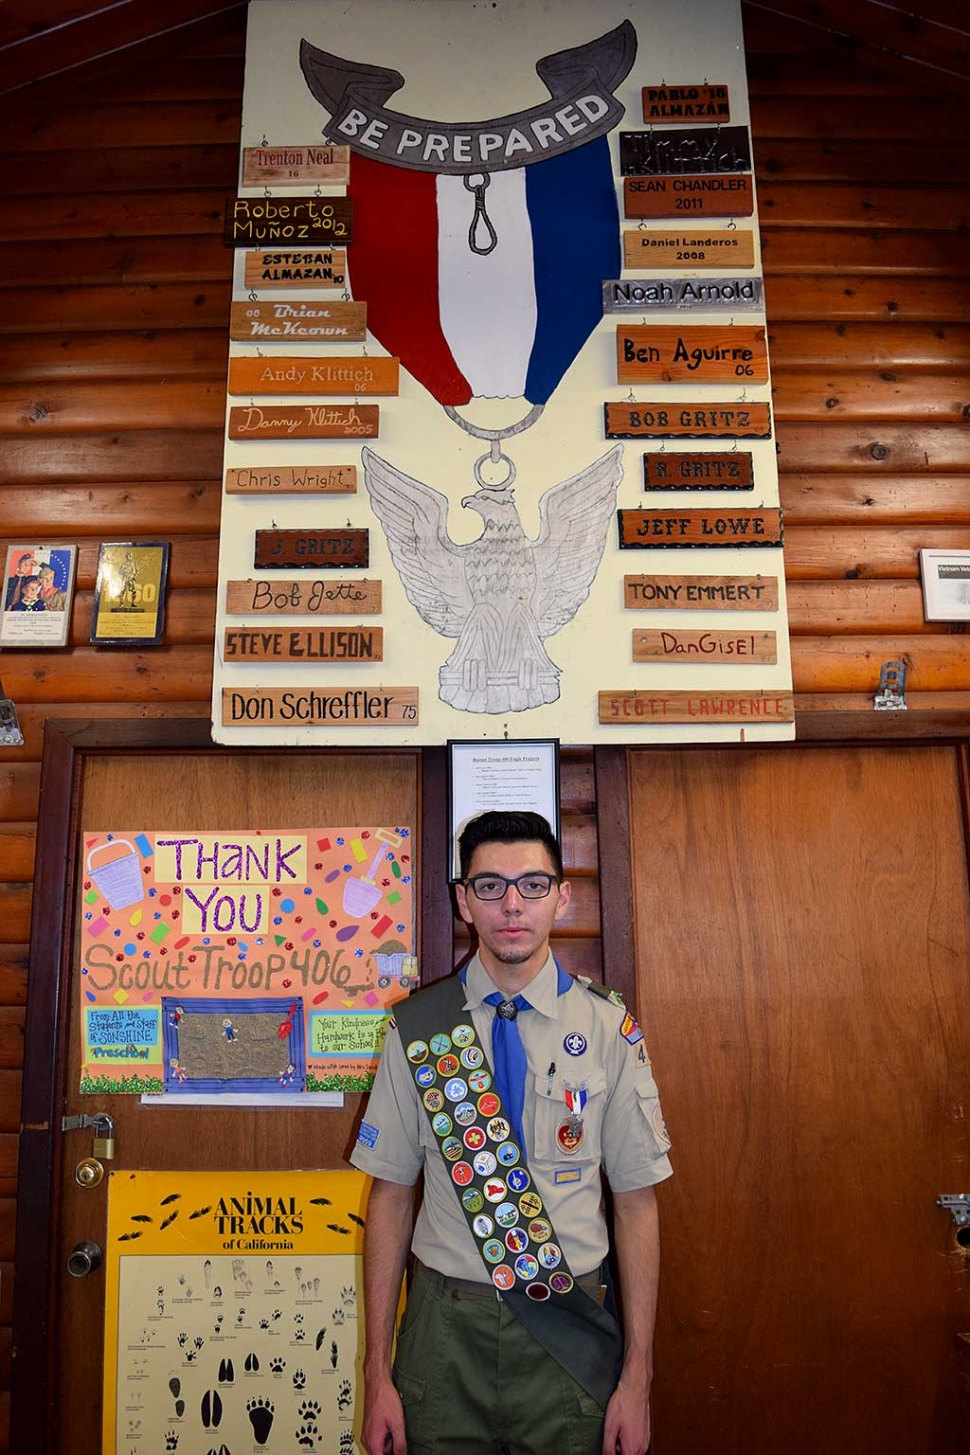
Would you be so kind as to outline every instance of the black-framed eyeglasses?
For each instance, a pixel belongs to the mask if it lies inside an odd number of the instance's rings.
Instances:
[[[542,899],[548,896],[552,888],[558,881],[554,875],[541,872],[531,872],[510,879],[500,875],[480,874],[466,880],[466,887],[472,890],[477,899],[484,901],[498,901],[503,899],[511,886],[515,887],[522,898],[533,900]]]

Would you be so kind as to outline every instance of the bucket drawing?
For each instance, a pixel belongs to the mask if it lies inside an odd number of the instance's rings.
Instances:
[[[374,882],[376,874],[389,848],[398,848],[403,841],[403,837],[389,830],[377,830],[375,835],[381,842],[380,847],[364,875],[359,879],[349,879],[345,881],[342,902],[344,912],[356,918],[363,918],[372,912],[383,898],[383,888]]]
[[[145,899],[139,857],[132,843],[122,838],[91,848],[87,858],[87,871],[97,888],[113,910],[121,910]],[[106,849],[114,849],[126,846],[131,852],[96,869],[92,868],[92,859]]]

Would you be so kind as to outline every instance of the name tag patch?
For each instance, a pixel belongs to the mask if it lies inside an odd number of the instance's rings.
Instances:
[[[578,1167],[555,1170],[553,1182],[557,1185],[569,1183],[576,1183],[580,1182],[582,1175],[582,1168]]]
[[[375,1147],[380,1135],[380,1129],[366,1122],[362,1122],[359,1130],[357,1139],[358,1143],[370,1149]]]

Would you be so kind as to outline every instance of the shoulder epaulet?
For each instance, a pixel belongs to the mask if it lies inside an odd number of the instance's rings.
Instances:
[[[591,979],[585,976],[577,976],[576,979],[592,993],[609,1001],[620,1008],[625,1009],[625,1001],[619,992]]]

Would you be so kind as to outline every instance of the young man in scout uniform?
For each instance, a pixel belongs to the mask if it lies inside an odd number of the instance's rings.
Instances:
[[[464,971],[398,1003],[352,1162],[375,1178],[368,1207],[364,1262],[366,1328],[364,1445],[375,1455],[541,1455],[644,1455],[650,1442],[649,1395],[659,1259],[655,1184],[670,1175],[668,1142],[641,1030],[616,996],[561,972],[550,952],[549,935],[571,900],[559,847],[545,820],[536,814],[488,812],[471,821],[461,837],[460,913],[478,932],[479,949]],[[601,1271],[609,1242],[602,1206],[601,1167],[612,1189],[625,1338],[605,1303]],[[397,1302],[409,1244],[418,1260],[391,1372],[390,1353]],[[423,1168],[425,1195],[414,1226],[412,1188]]]

